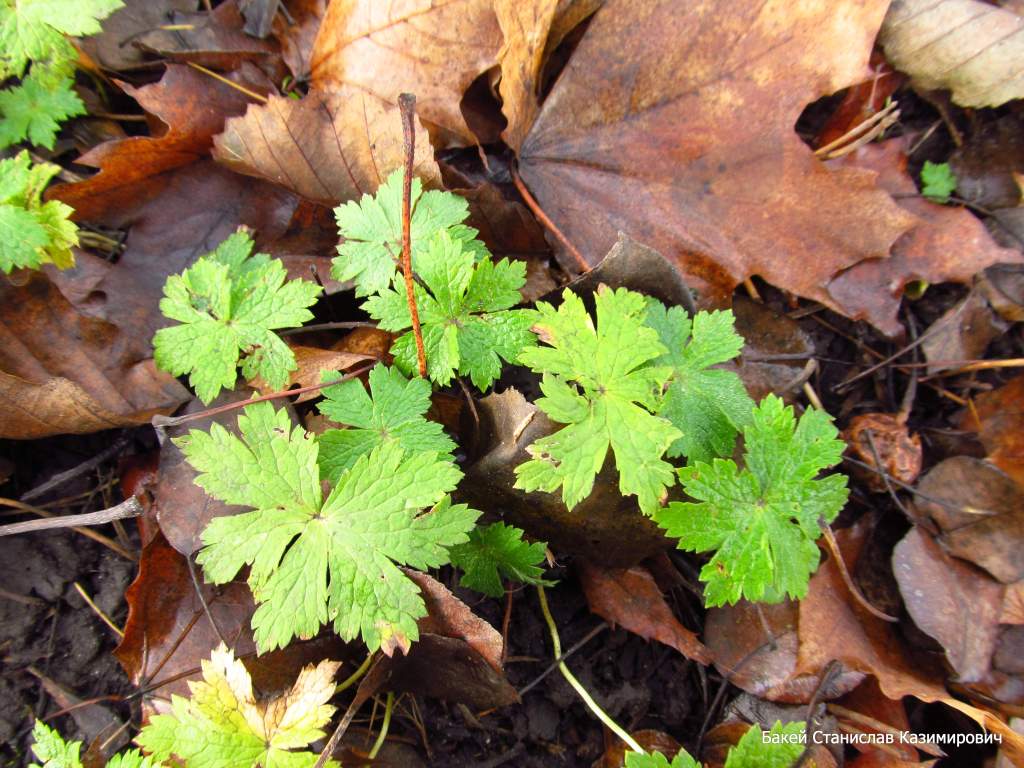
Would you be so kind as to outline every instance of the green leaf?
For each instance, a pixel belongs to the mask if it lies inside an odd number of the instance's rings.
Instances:
[[[767,734],[757,725],[752,726],[729,752],[725,764],[725,768],[790,768],[803,752],[805,745],[803,738],[806,727],[805,722],[792,722],[784,725],[777,720]]]
[[[166,281],[160,307],[162,314],[181,324],[158,330],[153,339],[157,366],[176,376],[186,374],[200,399],[207,404],[215,398],[222,388],[233,389],[239,364],[246,379],[262,378],[272,389],[281,389],[287,384],[289,372],[297,368],[294,353],[272,330],[300,326],[313,317],[309,309],[322,289],[316,283],[303,280],[289,280],[283,263],[264,254],[250,255],[254,244],[244,231],[238,231],[222,242],[214,252],[203,257],[180,275],[172,275]]]
[[[487,526],[474,528],[470,533],[468,542],[450,547],[451,563],[464,572],[460,579],[461,586],[476,590],[492,597],[500,597],[505,593],[501,580],[502,576],[517,581],[530,584],[547,584],[542,578],[543,570],[537,566],[544,561],[546,544],[542,542],[529,543],[523,540],[523,530],[497,522]]]
[[[0,90],[0,150],[28,139],[33,144],[53,149],[60,123],[68,118],[86,113],[84,105],[72,88],[73,83],[70,78],[62,78],[55,84],[41,82],[38,76],[32,72],[19,85]]]
[[[348,425],[349,429],[329,429],[320,436],[320,471],[323,479],[336,482],[342,471],[351,467],[360,456],[367,454],[374,448],[387,442],[396,442],[408,453],[421,451],[448,454],[454,450],[455,444],[444,432],[441,425],[424,417],[430,406],[431,388],[429,382],[421,378],[407,379],[395,368],[377,364],[369,374],[369,395],[359,380],[352,379],[321,390],[325,398],[318,406],[320,413],[337,422]],[[324,382],[340,378],[338,372],[324,374]]]
[[[501,373],[502,361],[515,361],[522,350],[536,342],[529,330],[533,315],[530,311],[509,309],[520,301],[519,289],[525,284],[525,263],[503,259],[495,264],[488,259],[480,260],[445,230],[440,230],[413,259],[414,269],[427,288],[418,284],[414,290],[422,328],[429,378],[440,385],[448,385],[457,372],[468,376],[479,389],[486,390]],[[377,320],[382,329],[395,332],[406,330],[412,326],[405,289],[387,289],[365,301],[364,309]],[[409,373],[418,370],[414,335],[410,331],[399,338],[392,349],[397,367]]]
[[[0,0],[0,79],[22,76],[29,61],[34,62],[33,71],[40,75],[44,71],[57,76],[71,74],[78,53],[64,35],[83,36],[95,34],[101,30],[99,21],[125,5],[121,0]]]
[[[195,481],[212,496],[230,504],[251,507],[252,512],[215,518],[203,532],[204,547],[197,558],[211,583],[227,583],[244,565],[251,565],[248,580],[258,605],[252,623],[260,652],[287,645],[293,637],[311,638],[329,620],[346,641],[360,636],[372,650],[405,646],[418,637],[416,620],[427,612],[416,585],[397,568],[398,563],[421,569],[443,565],[450,561],[447,547],[464,542],[479,513],[463,505],[452,505],[447,496],[462,475],[450,457],[435,453],[405,453],[398,441],[387,441],[358,458],[350,468],[342,471],[332,492],[323,501],[317,464],[318,443],[300,427],[291,428],[287,413],[263,402],[247,406],[239,419],[240,439],[215,423],[209,432],[194,431],[177,441],[191,465],[201,473]]]
[[[626,289],[611,290],[602,285],[595,296],[597,323],[596,329],[580,298],[567,289],[558,309],[539,301],[534,330],[549,346],[528,348],[521,353],[520,361],[543,375],[541,386],[544,396],[535,402],[551,419],[569,426],[528,446],[532,459],[516,467],[516,487],[529,491],[554,491],[561,485],[563,502],[571,509],[589,494],[611,446],[619,474],[619,488],[624,495],[636,494],[641,508],[648,514],[658,508],[668,487],[674,483],[673,467],[661,458],[681,434],[670,422],[651,413],[660,407],[660,390],[672,371],[667,367],[650,364],[668,352],[655,330],[645,325],[646,297]]]
[[[319,756],[308,749],[309,744],[326,736],[323,729],[336,709],[326,703],[335,693],[334,676],[340,663],[327,661],[303,669],[290,690],[274,700],[260,701],[255,697],[250,676],[244,665],[222,644],[202,665],[203,680],[188,683],[193,697],[189,699],[172,694],[170,714],[153,715],[135,740],[156,759],[169,761],[173,755],[190,768],[311,768]],[[339,765],[332,761],[328,764],[335,768]]]
[[[66,742],[56,730],[46,726],[41,720],[36,720],[33,730],[33,743],[32,750],[36,758],[42,762],[42,768],[82,768],[80,757],[80,752],[82,744],[80,741]]]
[[[642,754],[634,752],[627,752],[625,759],[625,768],[701,768],[700,763],[693,759],[686,750],[680,750],[671,763],[660,751],[652,754]]]
[[[150,755],[144,755],[137,749],[132,749],[125,752],[113,755],[107,762],[105,768],[158,768],[163,764]]]
[[[359,202],[350,201],[335,209],[334,213],[343,241],[337,248],[339,255],[333,261],[332,276],[341,281],[355,280],[356,296],[365,296],[388,289],[395,277],[402,249],[402,228],[401,223],[403,171],[395,170],[373,196],[364,194]],[[468,217],[468,204],[464,199],[451,193],[433,190],[423,192],[421,181],[416,177],[412,180],[411,201],[410,238],[414,263],[438,230],[444,230],[479,259],[488,256],[486,249],[476,238],[477,231],[460,223]]]
[[[656,360],[655,364],[670,366],[673,371],[659,415],[669,420],[683,434],[668,449],[668,457],[684,456],[691,461],[711,461],[713,457],[731,456],[737,432],[749,422],[754,405],[738,375],[732,371],[720,370],[710,367],[735,358],[742,348],[744,341],[734,330],[734,317],[731,311],[699,312],[691,321],[683,307],[666,308],[660,302],[652,301],[648,310],[647,324],[656,329],[669,352]]]
[[[936,202],[945,203],[956,189],[957,185],[957,179],[948,162],[936,164],[926,160],[921,171],[922,195]]]
[[[0,160],[0,270],[8,274],[15,268],[38,268],[46,262],[63,269],[74,265],[72,247],[78,244],[77,227],[68,219],[73,209],[57,201],[42,202],[42,194],[51,178],[60,170],[58,166],[46,163],[32,164],[28,152],[22,151],[16,157]]]
[[[679,548],[697,552],[717,550],[701,572],[707,606],[729,604],[744,598],[753,601],[778,602],[788,596],[799,599],[806,595],[809,579],[819,563],[819,552],[815,542],[820,534],[819,519],[830,524],[845,504],[848,493],[845,476],[838,474],[818,479],[819,472],[838,463],[845,446],[829,416],[822,411],[808,410],[798,420],[780,398],[769,394],[754,411],[751,423],[744,428],[745,468],[740,470],[732,460],[715,459],[712,463],[696,462],[679,471],[686,494],[697,502],[673,502],[653,516],[670,536],[679,538]]]

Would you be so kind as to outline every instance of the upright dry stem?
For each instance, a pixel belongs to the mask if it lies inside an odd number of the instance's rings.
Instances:
[[[419,373],[422,378],[427,378],[427,369],[423,337],[415,298],[411,256],[411,192],[415,145],[415,130],[414,126],[415,108],[415,95],[404,93],[399,95],[398,102],[401,113],[403,130],[404,166],[402,213],[402,250],[401,263],[417,353]]]

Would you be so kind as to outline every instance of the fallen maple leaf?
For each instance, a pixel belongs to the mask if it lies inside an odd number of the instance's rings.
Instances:
[[[895,336],[904,333],[897,314],[905,285],[912,280],[924,280],[930,283],[951,282],[970,283],[976,274],[995,263],[1024,261],[1020,251],[1000,247],[995,243],[982,222],[966,209],[941,205],[918,196],[917,187],[908,172],[904,140],[894,139],[878,144],[870,144],[834,163],[833,167],[855,167],[878,172],[878,186],[899,199],[898,205],[920,221],[893,244],[890,259],[862,261],[829,281],[827,290],[845,314],[853,318],[864,319],[888,335]]]
[[[48,198],[59,200],[75,208],[75,220],[97,221],[120,207],[139,205],[139,183],[163,172],[193,163],[206,155],[216,134],[221,131],[226,116],[241,114],[250,100],[239,91],[183,65],[168,65],[165,75],[157,83],[137,88],[125,83],[117,84],[153,116],[152,135],[132,137],[105,142],[78,158],[75,163],[100,168],[99,173],[83,181],[55,186],[49,191]],[[260,87],[252,81],[256,71],[250,67],[230,76],[251,88]]]
[[[370,94],[346,85],[323,87],[315,80],[310,91],[301,101],[272,94],[266,105],[252,105],[244,116],[228,120],[223,133],[215,138],[214,158],[236,172],[269,180],[313,201],[329,205],[375,191],[385,180],[389,172],[402,165],[403,156],[400,116],[398,108]],[[416,121],[416,161],[413,172],[429,186],[439,186],[440,176],[425,129]]]
[[[503,38],[489,0],[451,0],[441,3],[430,0],[414,0],[400,3],[375,0],[336,0],[329,5],[317,38],[312,58],[312,83],[326,92],[341,89],[348,93],[365,95],[394,107],[401,92],[416,94],[418,115],[430,128],[437,145],[472,145],[476,140],[460,110],[460,100],[476,78],[494,65]],[[391,135],[400,136],[400,125],[396,122]]]
[[[544,104],[523,145],[519,160],[521,173],[542,207],[592,264],[606,252],[620,230],[675,259],[689,279],[712,299],[724,299],[740,281],[756,274],[784,289],[836,306],[825,287],[831,275],[866,258],[885,258],[893,241],[915,221],[874,185],[873,174],[852,169],[826,170],[792,129],[806,103],[865,78],[869,49],[888,3],[884,0],[830,2],[825,0],[782,6],[717,1],[652,3],[641,0],[609,0],[596,15]]]

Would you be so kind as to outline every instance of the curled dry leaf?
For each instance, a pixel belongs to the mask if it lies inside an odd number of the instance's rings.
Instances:
[[[137,208],[140,204],[140,183],[166,171],[193,163],[206,155],[216,134],[221,131],[226,117],[243,113],[250,99],[237,90],[183,65],[169,65],[162,79],[154,84],[137,88],[121,82],[121,88],[155,118],[151,136],[135,136],[101,144],[76,160],[79,164],[99,168],[99,173],[81,182],[59,185],[51,189],[48,196],[74,207],[76,220],[100,221],[123,208]],[[246,82],[247,87],[261,89],[255,81],[256,70],[249,68],[229,77]],[[152,197],[162,190],[154,184],[143,191]]]
[[[949,662],[961,682],[981,681],[988,672],[996,644],[1004,591],[1003,586],[985,573],[946,554],[930,536],[915,527],[896,546],[893,553],[893,571],[908,612],[918,627],[941,644]]]
[[[1024,95],[1024,76],[1018,64],[1024,55],[1024,25],[1017,13],[975,0],[894,0],[878,36],[887,56],[896,68],[910,74],[915,85],[926,90],[951,89],[954,102],[965,107],[995,107]]]
[[[651,729],[635,731],[630,734],[639,745],[648,753],[659,752],[671,760],[682,748],[681,744],[669,734]],[[591,768],[622,768],[628,749],[627,745],[622,740],[616,740],[597,761],[592,764]]]
[[[915,505],[934,520],[943,532],[941,542],[951,554],[974,563],[987,571],[1006,585],[1024,579],[1024,506],[1021,487],[995,466],[985,461],[966,456],[956,456],[941,462],[929,471],[917,485],[921,495],[915,497]]]
[[[800,604],[798,670],[805,674],[818,674],[831,660],[837,660],[847,669],[858,670],[875,676],[882,694],[895,701],[909,695],[926,702],[941,702],[963,713],[987,730],[1002,736],[1003,746],[1016,764],[1024,765],[1024,737],[1016,733],[997,715],[954,698],[946,691],[940,678],[923,670],[918,660],[909,657],[897,632],[891,625],[873,616],[852,599],[834,560],[829,558],[811,579],[808,595]],[[836,534],[848,569],[855,567],[867,527],[859,524]]]
[[[994,391],[980,394],[974,401],[974,408],[966,411],[962,420],[962,428],[979,432],[979,436],[988,454],[988,460],[1004,471],[1020,485],[1024,487],[1024,376],[1019,376]]]
[[[127,337],[129,330],[100,318],[91,317],[78,310],[61,293],[45,273],[31,273],[23,286],[0,279],[0,438],[31,439],[57,434],[85,433],[146,423],[156,414],[169,413],[188,398],[187,391],[172,377],[156,369],[149,349],[138,349]]]
[[[508,123],[501,137],[514,151],[518,151],[539,109],[540,77],[545,58],[547,39],[559,4],[558,0],[498,0],[493,7],[505,42],[496,56],[502,72],[498,90],[502,99],[502,111]]]
[[[837,306],[825,287],[831,275],[865,258],[887,258],[891,243],[915,221],[874,185],[874,174],[854,169],[826,170],[792,129],[806,103],[865,78],[869,51],[888,2],[807,2],[796,5],[648,2],[644,0],[610,0],[595,13],[586,32],[546,100],[520,151],[519,172],[545,211],[592,264],[606,252],[620,230],[667,255],[711,299],[725,300],[739,282],[755,274],[782,288]]]
[[[477,616],[445,587],[427,574],[407,569],[402,570],[419,586],[429,614],[419,621],[420,638],[405,656],[396,655],[383,662],[391,667],[389,686],[397,690],[464,703],[481,710],[519,702],[519,697],[504,675],[501,661],[504,644],[500,633],[484,620]]]
[[[503,37],[490,0],[457,0],[440,4],[428,0],[334,0],[328,8],[315,43],[312,64],[312,84],[326,93],[341,89],[344,93],[364,94],[394,107],[401,92],[412,92],[417,98],[417,113],[430,128],[436,145],[472,145],[476,141],[459,108],[462,97],[476,78],[496,64]],[[401,136],[400,127],[392,135]]]
[[[930,283],[951,282],[970,283],[976,274],[992,264],[1003,262],[1021,262],[1020,251],[998,247],[980,220],[965,208],[940,205],[919,196],[916,184],[908,173],[904,140],[894,139],[876,144],[870,144],[834,162],[834,166],[866,169],[878,173],[877,186],[897,197],[899,206],[918,219],[918,223],[893,244],[890,258],[864,261],[843,272],[829,282],[828,291],[850,317],[864,319],[889,336],[897,336],[903,333],[897,314],[904,288],[911,280],[924,280]]]
[[[656,640],[675,649],[685,657],[704,665],[711,663],[711,653],[698,639],[696,634],[684,627],[674,615],[651,574],[644,568],[637,566],[627,569],[607,569],[583,562],[579,570],[582,587],[591,611],[608,621],[648,640]]]
[[[853,417],[842,435],[850,451],[857,460],[885,472],[888,476],[908,485],[916,481],[921,471],[923,458],[920,435],[910,434],[905,420],[899,414],[877,413],[865,413]],[[887,490],[885,482],[877,471],[860,471],[862,478],[874,492],[883,492]],[[882,466],[877,467],[876,455]]]

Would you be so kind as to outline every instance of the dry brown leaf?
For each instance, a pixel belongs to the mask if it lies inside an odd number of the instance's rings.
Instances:
[[[676,650],[685,657],[704,665],[711,663],[711,653],[698,639],[696,634],[684,627],[674,615],[651,574],[644,568],[637,566],[627,569],[605,569],[583,562],[580,567],[580,579],[590,610],[608,621],[648,640],[656,640]]]
[[[181,12],[194,11],[196,7],[194,0],[125,0],[124,6],[105,19],[100,33],[80,40],[78,44],[87,54],[105,69],[117,71],[141,64],[145,57],[142,51],[131,43],[141,34],[161,25],[167,24],[171,13],[175,11]]]
[[[1010,625],[1024,625],[1024,581],[1018,581],[1006,586],[1004,597],[999,619],[999,623]]]
[[[292,195],[271,185],[233,174],[207,159],[126,185],[115,195],[88,198],[102,207],[93,220],[112,227],[129,229],[121,256],[115,265],[85,253],[79,255],[76,269],[53,274],[53,281],[81,313],[113,322],[124,330],[117,341],[131,351],[110,350],[112,354],[131,354],[146,358],[152,354],[151,339],[156,329],[170,322],[158,311],[166,278],[190,266],[243,224],[254,230],[257,250],[286,231],[298,200]],[[310,277],[308,271],[291,277]],[[107,204],[120,197],[119,204]]]
[[[734,605],[708,609],[705,624],[705,637],[718,669],[731,683],[754,696],[774,702],[806,704],[818,688],[818,676],[797,671],[798,640],[797,636],[798,602],[789,600],[782,603],[756,605],[742,600]],[[864,675],[857,671],[845,670],[824,693],[829,697],[839,696],[849,692],[862,682]],[[765,629],[766,625],[771,633],[770,637]]]
[[[122,89],[154,117],[151,136],[136,136],[99,145],[75,161],[80,164],[100,168],[99,173],[79,183],[58,185],[50,190],[48,197],[55,198],[73,207],[75,220],[100,220],[124,207],[137,207],[141,202],[140,191],[154,197],[163,191],[160,184],[141,190],[139,184],[163,172],[193,163],[206,155],[216,134],[223,128],[225,116],[241,114],[250,100],[237,90],[183,65],[170,65],[160,82],[138,88],[122,83]],[[230,75],[252,87],[255,69],[247,68],[242,72]],[[160,133],[162,124],[167,129]]]
[[[540,78],[549,32],[556,13],[559,0],[495,0],[494,11],[505,41],[496,57],[502,71],[499,89],[503,104],[502,111],[509,122],[502,134],[502,138],[514,151],[518,151],[539,109]]]
[[[0,278],[0,438],[31,439],[57,434],[85,433],[146,423],[155,415],[169,413],[188,398],[187,391],[172,377],[156,369],[148,349],[141,350],[128,343],[127,331],[103,319],[88,316],[71,305],[45,273],[31,273],[24,285],[16,286]]]
[[[333,205],[375,191],[391,171],[402,166],[404,157],[399,109],[371,94],[347,85],[325,88],[314,87],[301,101],[273,94],[265,105],[251,105],[244,116],[228,120],[222,133],[214,140],[214,158],[234,171],[274,182],[307,199],[326,205]],[[438,186],[440,178],[426,132],[417,120],[415,174],[429,186]]]
[[[948,89],[952,91],[953,102],[965,107],[994,107],[1024,95],[1024,75],[1019,64],[1024,54],[1024,24],[1017,14],[977,0],[894,0],[878,37],[888,58],[896,68],[911,75],[915,85],[926,90]]]
[[[1006,585],[1024,578],[1024,506],[1021,487],[993,464],[968,456],[955,456],[939,463],[922,478],[917,489],[921,495],[915,497],[915,506],[934,520],[943,532],[942,543],[951,554],[974,563],[987,571]]]
[[[880,413],[865,413],[854,416],[842,434],[842,438],[847,442],[849,450],[856,459],[874,469],[881,469],[891,478],[908,485],[913,484],[921,472],[923,459],[920,435],[910,434],[905,419],[898,414]],[[874,492],[884,492],[889,488],[879,472],[863,469],[858,473]],[[859,467],[853,466],[850,471],[857,471]],[[876,467],[880,460],[881,467]]]
[[[495,65],[503,37],[489,0],[455,0],[439,3],[429,0],[335,0],[329,6],[314,47],[311,82],[325,93],[337,91],[363,95],[394,106],[400,93],[409,92],[417,96],[417,112],[430,129],[437,146],[475,144],[475,139],[460,110],[460,100],[476,78]],[[370,133],[375,141],[379,134]]]
[[[926,702],[941,702],[963,713],[987,730],[1002,736],[1004,748],[1017,765],[1024,766],[1024,736],[1015,733],[1005,722],[991,712],[955,699],[946,690],[941,680],[923,671],[916,661],[908,657],[899,636],[891,625],[871,615],[851,598],[840,571],[830,557],[811,579],[808,595],[800,604],[798,670],[805,674],[819,674],[830,661],[837,660],[848,669],[860,670],[875,677],[883,694],[894,701],[909,695]],[[852,570],[857,560],[866,527],[859,525],[836,533],[848,568]]]
[[[1004,471],[1020,485],[1024,487],[1024,376],[1018,376],[996,390],[978,395],[974,402],[974,408],[964,413],[961,428],[979,432],[979,436],[988,454],[988,460]]]
[[[941,644],[948,660],[961,682],[973,682],[983,680],[989,670],[998,635],[998,624],[1003,601],[1004,587],[982,571],[946,554],[930,536],[915,527],[896,545],[892,556],[893,572],[908,612],[918,627]]]
[[[1006,331],[1009,325],[995,313],[980,291],[971,291],[968,295],[945,312],[930,326],[921,347],[928,364],[927,371],[930,375],[957,368],[965,362],[982,358],[988,345]]]
[[[152,491],[155,514],[161,530],[170,546],[188,557],[203,547],[201,533],[215,517],[243,513],[247,508],[228,504],[207,494],[195,481],[199,474],[187,461],[182,450],[171,441],[165,441],[160,452],[157,479]],[[168,437],[175,438],[188,434],[193,428],[208,432],[214,422],[238,436],[237,420],[242,411],[237,409],[165,430]],[[254,392],[244,387],[237,390],[223,391],[210,405],[215,407],[249,399]],[[182,411],[183,414],[196,413],[208,409],[197,399],[193,399]]]
[[[198,597],[184,556],[170,546],[159,533],[142,551],[138,574],[125,594],[129,609],[124,638],[114,653],[133,684],[146,689],[142,697],[144,714],[165,713],[170,709],[170,694],[189,696],[188,680],[200,679],[200,664],[221,642]],[[248,585],[239,580],[215,587],[202,582],[201,572],[197,571],[204,598],[220,633],[231,643],[235,654],[245,657],[245,665],[259,691],[268,696],[289,690],[304,666],[327,658],[351,660],[365,651],[345,646],[335,635],[303,643],[294,643],[287,648],[256,657],[250,622],[255,607]],[[154,688],[146,687],[155,683],[165,683]]]
[[[314,43],[328,5],[327,0],[292,0],[288,5],[290,19],[282,13],[278,13],[274,16],[272,30],[281,48],[281,56],[297,81],[303,82],[309,80],[311,69],[311,59]]]
[[[290,372],[288,388],[295,386],[302,388],[321,383],[321,375],[323,371],[341,371],[346,370],[361,362],[377,359],[368,355],[341,351],[327,350],[303,346],[292,346],[291,349],[295,356],[297,369]],[[275,390],[268,387],[258,376],[251,384],[262,394],[269,394]],[[297,404],[319,397],[321,392],[311,391],[299,395],[293,402]]]
[[[272,55],[277,52],[273,43],[245,34],[244,20],[238,8],[237,0],[227,0],[211,11],[198,11],[186,12],[173,12],[162,23],[134,40],[135,45],[158,56],[175,61],[186,61],[221,70],[233,70],[246,61],[270,64]],[[173,25],[180,28],[171,30],[161,29],[162,25]]]
[[[905,284],[913,280],[924,280],[930,283],[950,282],[969,283],[977,273],[997,262],[1022,262],[1020,251],[998,247],[980,220],[965,208],[940,205],[920,197],[916,185],[908,172],[903,139],[894,139],[878,144],[869,144],[835,164],[878,172],[878,186],[898,198],[898,205],[921,221],[893,244],[890,258],[861,262],[834,278],[828,285],[828,292],[850,317],[866,320],[889,336],[898,336],[904,332],[897,315]]]
[[[501,634],[483,619],[477,616],[445,587],[426,573],[403,568],[405,574],[419,586],[429,614],[419,621],[420,639],[406,651],[407,655],[396,654],[385,662],[391,675],[388,687],[421,695],[465,703],[479,709],[487,709],[519,702],[519,696],[503,674],[502,659],[504,643]]]
[[[645,0],[610,0],[597,13],[548,97],[520,152],[520,172],[542,207],[590,262],[595,263],[622,231],[675,260],[690,281],[711,299],[725,300],[739,282],[756,273],[779,287],[836,306],[824,287],[833,274],[866,258],[886,258],[893,241],[915,221],[874,185],[874,174],[853,169],[826,170],[794,132],[793,125],[807,102],[865,78],[869,50],[887,5],[886,0],[863,2],[817,0],[789,5],[728,3],[715,0],[652,3]]]

